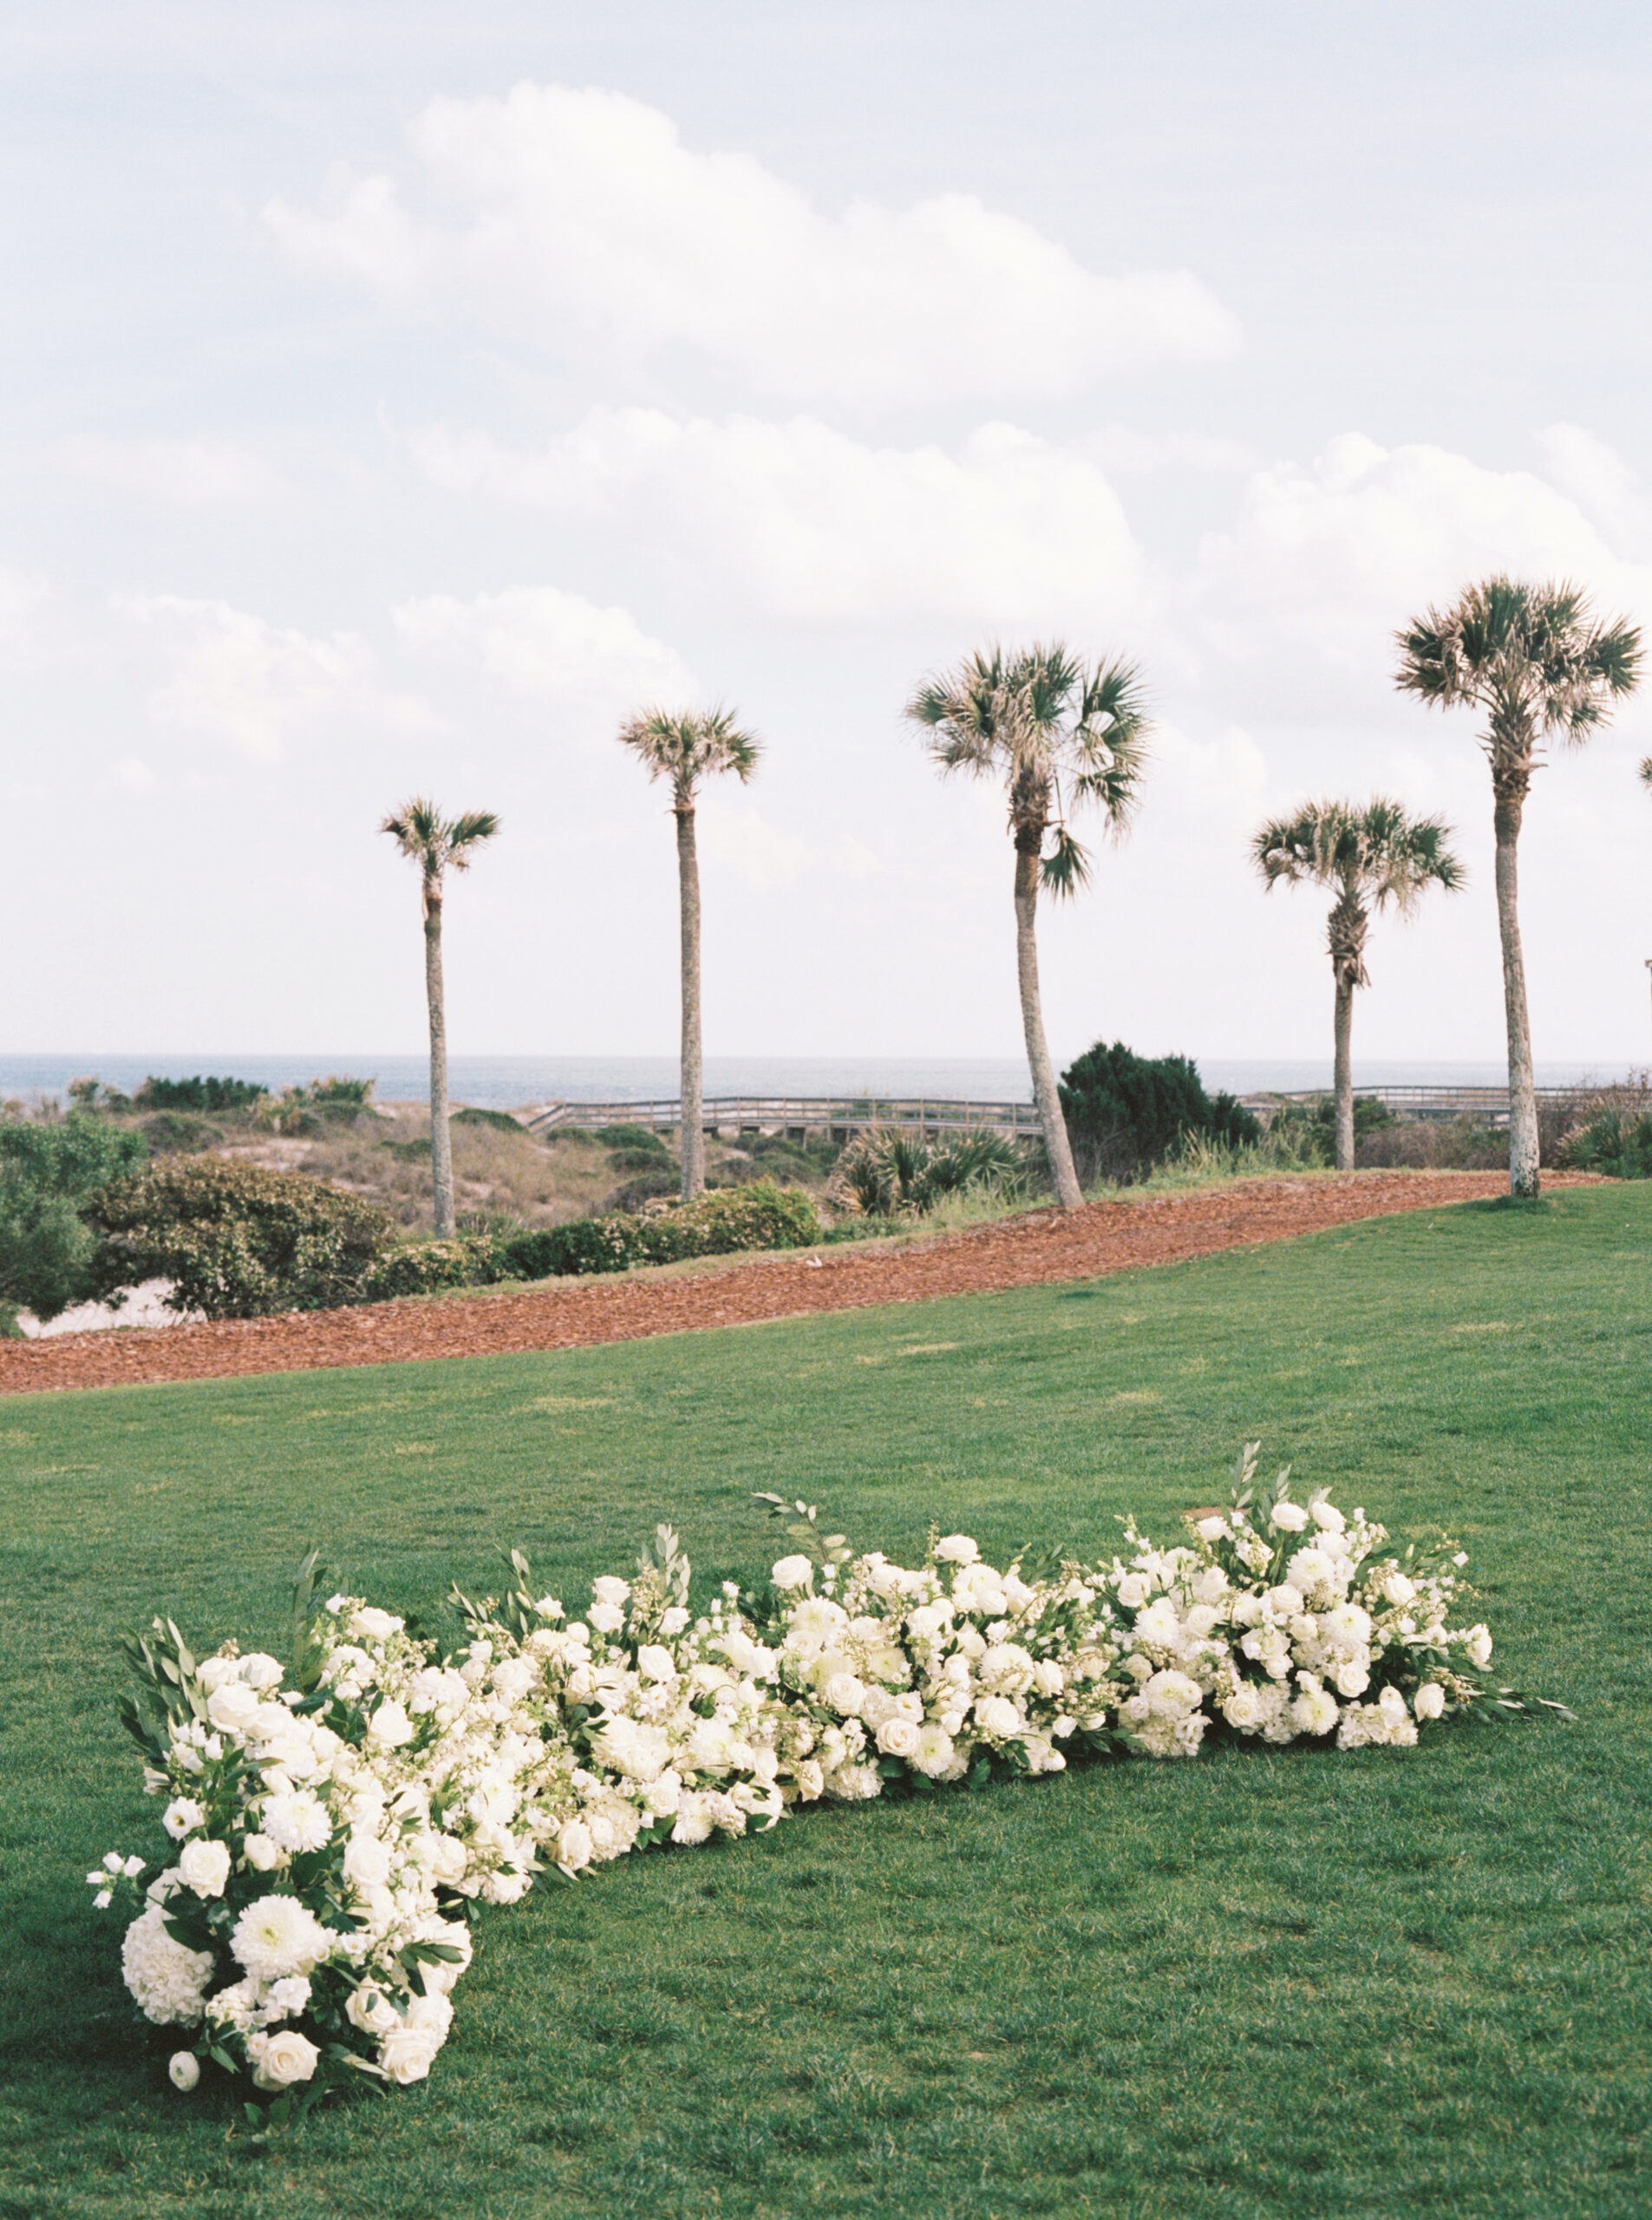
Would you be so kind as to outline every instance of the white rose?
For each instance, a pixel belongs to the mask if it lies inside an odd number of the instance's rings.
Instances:
[[[369,1739],[386,1747],[401,1747],[413,1739],[414,1728],[406,1709],[399,1701],[389,1701],[381,1705],[373,1715],[369,1730]]]
[[[442,2035],[434,2027],[399,2024],[385,2035],[380,2047],[378,2062],[386,2077],[395,2085],[404,2086],[426,2078],[441,2046]]]
[[[1254,1732],[1262,1721],[1263,1709],[1257,1692],[1252,1685],[1242,1681],[1221,1704],[1223,1716],[1230,1726],[1241,1732]]]
[[[246,1864],[256,1871],[273,1871],[280,1862],[282,1853],[278,1846],[265,1835],[260,1832],[248,1835],[244,1840],[242,1855]]]
[[[344,1877],[357,1887],[377,1887],[388,1883],[393,1863],[390,1847],[374,1835],[358,1834],[351,1838],[345,1849],[343,1864]]]
[[[592,1838],[588,1828],[579,1819],[571,1819],[562,1825],[556,1838],[553,1853],[555,1863],[565,1872],[571,1873],[581,1869],[591,1862],[593,1851]]]
[[[1271,1525],[1283,1531],[1296,1532],[1303,1531],[1309,1525],[1309,1514],[1305,1507],[1287,1500],[1282,1500],[1274,1506],[1270,1515]]]
[[[259,2045],[254,2079],[255,2086],[266,2091],[280,2090],[312,2078],[321,2054],[314,2044],[295,2030],[285,2029],[264,2038]],[[248,2042],[249,2056],[252,2054],[254,2038]]]
[[[822,1692],[826,1703],[845,1717],[858,1713],[865,1694],[864,1685],[855,1675],[846,1672],[835,1673],[827,1680]]]
[[[1382,1583],[1382,1593],[1388,1603],[1397,1607],[1401,1607],[1414,1601],[1418,1592],[1415,1584],[1408,1577],[1396,1570],[1388,1575]]]
[[[599,1632],[604,1634],[617,1633],[624,1627],[624,1615],[620,1606],[598,1601],[592,1605],[588,1614],[590,1625]]]
[[[1220,1515],[1212,1515],[1197,1522],[1196,1531],[1200,1538],[1209,1543],[1214,1543],[1223,1538],[1227,1533],[1227,1520]]]
[[[1265,1591],[1263,1601],[1277,1619],[1288,1620],[1301,1614],[1304,1607],[1304,1598],[1299,1589],[1290,1583],[1283,1583]]]
[[[793,1554],[782,1558],[773,1565],[771,1577],[774,1586],[781,1591],[806,1588],[811,1584],[813,1574],[813,1561],[805,1554]]]
[[[243,1682],[237,1681],[225,1683],[208,1696],[207,1714],[212,1725],[223,1730],[243,1732],[260,1707],[257,1692]]]
[[[172,2055],[168,2068],[169,2076],[174,2086],[185,2093],[193,2090],[199,2083],[200,2077],[199,2061],[193,2053],[180,2051]]]
[[[630,1586],[626,1581],[611,1576],[597,1577],[592,1583],[592,1595],[599,1603],[609,1606],[624,1605],[630,1596]]]
[[[661,1620],[661,1631],[669,1638],[674,1637],[684,1630],[689,1623],[689,1614],[686,1608],[676,1604],[666,1610]]]
[[[361,1984],[349,1997],[345,2007],[346,2017],[358,2030],[371,2034],[382,2034],[398,2023],[398,2016],[388,1996],[374,1983],[368,1982]]]
[[[402,1629],[405,1622],[401,1618],[373,1607],[363,1607],[354,1614],[348,1623],[347,1631],[357,1640],[369,1640],[382,1642]]]
[[[1413,1701],[1413,1710],[1418,1720],[1431,1720],[1441,1717],[1445,1707],[1445,1690],[1439,1682],[1428,1682],[1417,1690]]]
[[[877,1746],[881,1753],[903,1760],[911,1760],[918,1750],[919,1729],[910,1719],[901,1715],[888,1718],[877,1732]]]
[[[1129,1610],[1139,1610],[1146,1605],[1152,1592],[1152,1585],[1146,1576],[1138,1572],[1130,1572],[1122,1577],[1117,1584],[1116,1592],[1120,1603]]]
[[[1329,1502],[1319,1498],[1311,1504],[1310,1510],[1315,1522],[1322,1532],[1340,1534],[1345,1531],[1347,1522],[1343,1513]]]
[[[1014,1704],[1005,1697],[989,1696],[977,1701],[974,1707],[976,1722],[983,1733],[1002,1740],[1014,1736],[1021,1731],[1022,1722]]]
[[[1369,1672],[1364,1665],[1350,1662],[1337,1665],[1331,1676],[1335,1687],[1344,1698],[1354,1700],[1362,1694],[1369,1685]]]
[[[954,1534],[943,1538],[935,1544],[934,1556],[939,1561],[967,1566],[976,1562],[980,1555],[978,1545],[971,1538],[960,1534]]]
[[[430,1857],[430,1871],[434,1880],[454,1886],[464,1878],[468,1863],[468,1857],[464,1844],[451,1835],[442,1834],[434,1838],[434,1847]]]
[[[643,1644],[637,1652],[637,1671],[643,1679],[652,1683],[661,1683],[675,1678],[676,1667],[669,1650],[658,1644]]]
[[[178,1869],[186,1884],[202,1898],[221,1897],[231,1871],[231,1854],[227,1844],[219,1840],[199,1838],[186,1843],[180,1856]]]
[[[1034,1667],[1034,1684],[1040,1694],[1048,1698],[1061,1694],[1065,1687],[1065,1676],[1061,1666],[1054,1660],[1041,1660]]]

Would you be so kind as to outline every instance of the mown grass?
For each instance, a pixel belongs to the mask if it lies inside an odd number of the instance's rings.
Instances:
[[[1090,2216],[1141,2220],[1630,2216],[1648,2210],[1649,1640],[1652,1188],[1572,1191],[1530,1211],[1470,1205],[1107,1281],[554,1355],[3,1402],[3,1525],[0,2216],[63,2220],[584,2216]],[[629,1558],[657,1518],[678,1521],[706,1577],[765,1564],[774,1544],[747,1507],[752,1488],[806,1492],[864,1544],[918,1550],[929,1518],[972,1529],[999,1558],[1023,1539],[1105,1550],[1126,1511],[1160,1529],[1214,1494],[1237,1441],[1259,1433],[1300,1474],[1407,1530],[1443,1519],[1468,1544],[1508,1675],[1577,1707],[1576,1727],[1431,1732],[1416,1753],[1218,1751],[1194,1765],[1122,1764],[930,1803],[809,1813],[760,1840],[635,1859],[484,1916],[454,2037],[428,2086],[317,2115],[290,2147],[257,2159],[221,2093],[177,2099],[163,2082],[164,2037],[135,2039],[109,1933],[87,1916],[80,1876],[105,1847],[145,1841],[155,1821],[114,1729],[113,1631],[159,1608],[198,1634],[278,1642],[290,1564],[312,1535],[353,1584],[395,1607],[428,1609],[451,1577],[485,1583],[494,1545],[521,1541],[561,1592]]]

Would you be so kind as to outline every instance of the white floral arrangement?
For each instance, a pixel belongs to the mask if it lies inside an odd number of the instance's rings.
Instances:
[[[599,1577],[582,1619],[534,1587],[527,1560],[512,1552],[516,1584],[502,1600],[453,1595],[469,1640],[447,1658],[395,1616],[343,1593],[316,1603],[317,1553],[299,1569],[292,1668],[229,1644],[198,1660],[169,1620],[126,1643],[140,1685],[122,1715],[144,1751],[146,1789],[164,1802],[165,1855],[153,1861],[111,1851],[88,1877],[97,1909],[128,1911],[122,1971],[144,2020],[195,2032],[169,2064],[177,2087],[193,2089],[206,2062],[252,2083],[248,2118],[260,2135],[287,2128],[328,2089],[369,2081],[382,2090],[424,2079],[448,2034],[476,1904],[516,1902],[544,1871],[570,1877],[643,1847],[740,1836],[809,1804],[1058,1773],[1087,1751],[1191,1759],[1210,1732],[1279,1743],[1414,1746],[1420,1725],[1453,1714],[1527,1708],[1516,1693],[1487,1683],[1492,1635],[1465,1617],[1464,1552],[1446,1538],[1399,1550],[1363,1512],[1290,1498],[1288,1470],[1259,1492],[1249,1444],[1227,1509],[1188,1514],[1186,1540],[1161,1551],[1127,1524],[1124,1551],[1106,1564],[991,1566],[969,1536],[932,1534],[924,1564],[909,1570],[819,1532],[813,1507],[761,1495],[803,1546],[778,1562],[761,1595],[728,1583],[702,1613],[690,1613],[689,1564],[671,1528],[661,1527],[631,1578]]]

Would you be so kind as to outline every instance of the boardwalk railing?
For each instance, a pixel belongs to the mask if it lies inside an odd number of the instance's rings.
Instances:
[[[1432,1122],[1469,1117],[1493,1126],[1505,1126],[1509,1120],[1509,1093],[1506,1087],[1454,1087],[1420,1085],[1355,1087],[1355,1099],[1380,1100],[1402,1120]],[[1320,1101],[1330,1091],[1323,1087],[1290,1094],[1257,1092],[1243,1097],[1244,1106],[1265,1119],[1284,1104]],[[1602,1090],[1585,1087],[1540,1087],[1534,1091],[1539,1099],[1566,1102]]]
[[[702,1102],[702,1121],[707,1132],[846,1138],[851,1133],[873,1125],[901,1126],[924,1132],[987,1129],[1010,1134],[1035,1134],[1041,1130],[1035,1105],[1028,1101],[890,1098],[865,1094],[848,1097],[717,1097]],[[675,1130],[681,1126],[681,1100],[673,1098],[639,1101],[558,1102],[545,1105],[527,1117],[528,1127],[541,1135],[560,1130],[594,1130],[619,1126],[643,1126],[656,1130]]]

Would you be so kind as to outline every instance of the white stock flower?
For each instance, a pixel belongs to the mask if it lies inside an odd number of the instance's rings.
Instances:
[[[807,1588],[812,1583],[813,1568],[812,1560],[805,1554],[789,1555],[776,1562],[772,1568],[771,1579],[775,1589],[781,1591]]]
[[[199,1838],[186,1843],[180,1855],[179,1871],[185,1884],[200,1898],[206,1899],[221,1897],[230,1875],[232,1860],[228,1845],[220,1840]]]

